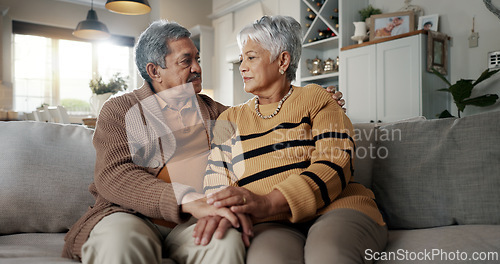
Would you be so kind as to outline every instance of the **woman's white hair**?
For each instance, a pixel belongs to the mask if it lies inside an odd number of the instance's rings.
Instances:
[[[302,50],[301,30],[301,26],[294,18],[287,16],[264,16],[259,20],[243,28],[236,37],[241,51],[249,39],[259,43],[262,47],[270,52],[270,62],[273,62],[282,52],[287,51],[291,57],[291,62],[286,72],[286,76],[289,81],[295,80],[297,70]]]

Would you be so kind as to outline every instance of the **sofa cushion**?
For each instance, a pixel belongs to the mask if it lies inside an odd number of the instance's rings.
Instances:
[[[38,257],[36,258],[48,257],[57,258],[61,257],[62,248],[64,244],[64,238],[65,234],[61,233],[54,233],[50,234],[44,233],[34,233],[30,234],[17,234],[0,236],[0,259],[13,258],[31,258]]]
[[[66,264],[79,263],[81,262],[61,257],[61,253],[63,249],[65,233],[59,233],[43,234],[41,233],[32,233],[28,234],[17,234],[0,236],[0,263],[5,264]],[[176,264],[176,262],[170,259],[164,258],[161,263],[164,264]]]
[[[376,132],[376,123],[358,123],[353,125],[355,134],[354,138],[356,146],[356,151],[354,157],[354,181],[358,182],[362,184],[367,188],[371,188],[372,178],[372,170],[374,157],[374,153],[376,146],[375,134]]]
[[[356,155],[354,155],[354,181],[361,183],[367,188],[371,188],[372,182],[372,177],[373,161],[379,153],[377,153],[376,135],[378,134],[378,128],[383,125],[392,124],[403,122],[409,122],[425,120],[427,119],[421,115],[416,117],[410,118],[389,123],[354,123],[353,125],[355,134],[354,138],[356,146]]]
[[[380,207],[390,228],[401,228],[405,229],[434,227],[456,224],[500,224],[500,152],[500,115],[498,111],[454,119],[445,119],[398,123],[381,127],[377,137],[377,143],[380,153],[387,152],[386,156],[380,156],[375,160],[373,175],[373,189]]]
[[[77,221],[94,201],[88,190],[88,185],[92,182],[95,162],[95,151],[92,144],[93,131],[82,126],[25,121],[16,122],[0,122],[0,150],[1,154],[0,165],[0,234],[7,234],[27,232],[63,232],[68,230],[73,223]]]

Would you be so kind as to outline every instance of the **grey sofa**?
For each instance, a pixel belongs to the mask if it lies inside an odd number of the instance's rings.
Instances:
[[[390,229],[388,246],[383,254],[377,254],[367,251],[365,257],[375,259],[379,263],[498,263],[500,251],[500,112],[491,112],[459,119],[427,120],[420,119],[381,125],[367,124],[355,124],[357,147],[355,169],[356,180],[373,189],[382,212]],[[23,121],[15,122],[0,122],[0,256],[0,263],[75,263],[60,257],[65,233],[94,201],[87,189],[93,178],[95,152],[91,142],[93,131],[82,126]],[[472,258],[483,258],[476,261]]]

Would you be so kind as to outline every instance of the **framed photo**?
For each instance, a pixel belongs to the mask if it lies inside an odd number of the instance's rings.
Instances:
[[[370,32],[370,41],[376,39],[388,37],[395,36],[413,31],[415,27],[414,24],[414,13],[411,11],[407,11],[403,12],[399,12],[376,15],[373,15],[369,18],[371,19]]]
[[[432,68],[433,68],[443,75],[447,75],[448,55],[448,37],[446,34],[435,31],[428,31],[427,50],[427,71],[432,72]]]
[[[428,30],[438,31],[438,24],[439,16],[438,14],[435,14],[431,15],[423,16],[419,17],[418,25],[417,29],[419,30],[423,29]]]

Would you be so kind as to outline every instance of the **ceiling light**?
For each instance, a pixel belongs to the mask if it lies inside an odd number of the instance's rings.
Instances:
[[[147,0],[107,0],[105,7],[109,10],[117,13],[129,15],[140,15],[148,13],[152,10]]]
[[[91,4],[91,8],[88,12],[86,20],[79,22],[76,28],[73,32],[73,35],[79,38],[94,40],[100,40],[105,39],[110,37],[110,34],[105,24],[99,21],[98,20],[97,14],[93,9],[93,0],[92,0]]]

